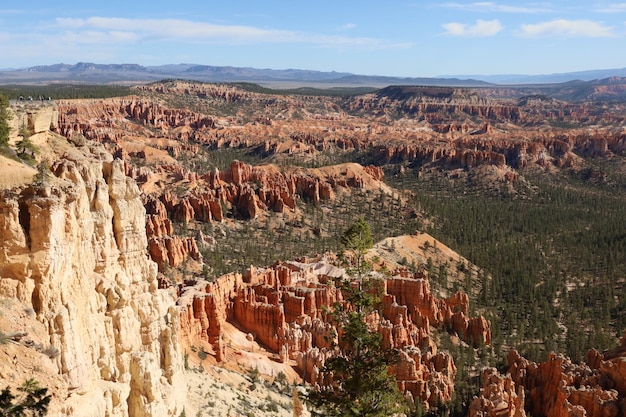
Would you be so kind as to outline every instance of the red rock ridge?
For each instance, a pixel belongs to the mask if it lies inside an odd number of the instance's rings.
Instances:
[[[57,132],[66,137],[71,137],[74,132],[82,133],[86,138],[100,142],[118,142],[130,131],[145,133],[141,126],[162,130],[165,134],[170,133],[177,139],[187,141],[192,130],[215,129],[215,120],[211,117],[183,109],[173,109],[162,106],[155,102],[131,96],[113,99],[86,101],[58,101],[59,121]],[[128,123],[136,124],[135,129]],[[190,129],[181,129],[186,127]]]

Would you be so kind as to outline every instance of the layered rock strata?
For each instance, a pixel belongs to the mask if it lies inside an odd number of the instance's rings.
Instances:
[[[265,156],[299,156],[305,160],[315,160],[318,153],[354,151],[371,154],[379,163],[414,162],[467,169],[483,165],[507,166],[514,169],[537,165],[544,168],[577,166],[577,158],[622,154],[626,149],[626,136],[622,130],[613,128],[623,122],[623,109],[528,98],[517,101],[485,98],[472,91],[452,88],[394,87],[345,100],[317,97],[271,96],[239,90],[233,87],[180,83],[176,85],[163,84],[142,88],[161,94],[177,94],[209,100],[218,107],[235,103],[256,109],[257,121],[236,123],[233,119],[214,116],[190,110],[166,107],[156,99],[129,97],[103,100],[59,102],[59,119],[53,129],[68,138],[77,133],[111,147],[124,147],[126,142],[141,142],[149,138],[151,145],[174,155],[197,153],[201,146],[213,148],[247,148]],[[307,114],[303,121],[284,117],[296,108]],[[145,152],[128,150],[128,154],[140,159],[145,158]],[[570,123],[579,127],[566,127]]]
[[[345,303],[342,292],[334,285],[328,285],[330,281],[343,277],[344,271],[324,261],[312,263],[278,262],[270,268],[260,269],[251,268],[244,275],[232,274],[224,276],[211,283],[200,281],[193,286],[181,287],[182,294],[179,300],[182,337],[205,340],[211,344],[217,360],[223,360],[226,354],[221,327],[225,320],[231,320],[269,349],[277,354],[280,361],[293,361],[307,381],[315,385],[327,382],[330,376],[321,373],[325,360],[333,353],[330,349],[331,342],[338,333],[326,311],[336,303]],[[467,319],[468,303],[466,294],[459,293],[445,300],[435,298],[430,291],[426,276],[418,275],[403,278],[400,274],[385,279],[382,316],[375,313],[368,317],[369,326],[382,335],[385,346],[400,350],[400,361],[393,369],[399,385],[408,397],[430,404],[452,399],[456,368],[452,357],[447,352],[438,352],[431,336],[431,327],[446,326],[471,344],[490,343],[490,324],[481,317]],[[471,325],[476,321],[481,325]]]
[[[157,265],[148,259],[144,209],[136,182],[124,175],[123,161],[115,160],[100,145],[90,144],[80,149],[57,143],[58,156],[52,160],[50,173],[44,173],[42,181],[26,187],[2,191],[0,202],[0,296],[16,299],[33,308],[38,320],[47,327],[50,345],[60,353],[51,360],[68,384],[69,396],[52,405],[61,416],[89,415],[138,417],[178,415],[182,410],[186,391],[177,336],[179,315],[174,306],[173,294],[157,288]]]

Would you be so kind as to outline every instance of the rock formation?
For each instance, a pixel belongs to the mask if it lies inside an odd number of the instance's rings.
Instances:
[[[620,348],[602,353],[591,349],[587,355],[587,363],[575,364],[563,356],[551,353],[546,362],[536,363],[527,360],[513,350],[508,354],[508,375],[500,376],[493,370],[486,371],[484,387],[479,398],[474,399],[470,407],[470,416],[496,415],[501,416],[520,416],[520,407],[525,397],[525,407],[533,415],[540,415],[550,417],[583,416],[607,416],[616,417],[626,415],[626,334],[622,339]]]
[[[59,115],[58,109],[55,105],[45,102],[43,103],[33,102],[15,104],[10,107],[11,115],[9,119],[10,137],[10,142],[14,142],[18,140],[18,136],[21,130],[25,129],[31,137],[43,134],[58,127]],[[36,137],[32,140],[39,142]]]
[[[329,282],[343,276],[344,271],[325,261],[311,263],[278,262],[270,268],[250,268],[244,275],[232,274],[221,277],[211,284],[199,280],[194,286],[181,286],[180,309],[181,337],[203,339],[211,344],[217,360],[223,360],[226,353],[221,328],[225,320],[232,320],[259,342],[277,354],[280,361],[293,361],[308,381],[315,385],[331,377],[321,372],[325,360],[330,356],[330,340],[337,334],[325,311],[337,302],[344,303],[344,298],[340,290]],[[445,300],[435,298],[430,291],[427,278],[422,275],[406,277],[396,275],[385,279],[385,290],[381,317],[376,313],[368,317],[368,324],[382,334],[384,346],[401,350],[400,359],[394,370],[399,386],[410,397],[428,404],[451,401],[456,371],[453,359],[447,352],[438,352],[431,338],[431,327],[445,326],[458,333],[460,337],[472,344],[489,343],[490,337],[489,323],[481,317],[465,320],[469,307],[467,295],[459,293]],[[481,325],[472,325],[476,319]]]
[[[317,205],[322,201],[334,201],[337,192],[351,188],[365,188],[370,190],[389,189],[382,181],[383,173],[379,167],[369,166],[364,168],[357,164],[345,164],[315,169],[285,167],[281,169],[273,165],[253,166],[234,160],[226,171],[213,170],[195,178],[192,173],[178,166],[161,166],[159,172],[172,172],[188,186],[188,190],[179,195],[167,190],[158,196],[154,194],[145,196],[144,201],[147,213],[146,224],[150,255],[162,271],[166,264],[176,267],[180,265],[189,257],[199,261],[201,257],[194,237],[174,235],[172,222],[187,224],[194,222],[221,222],[226,216],[225,210],[233,210],[236,218],[253,219],[268,211],[280,213],[297,210],[296,204],[300,198]],[[160,175],[147,170],[136,172],[130,169],[126,171],[141,184],[150,181],[150,175]]]
[[[33,309],[38,320],[47,327],[50,345],[60,353],[52,359],[57,371],[67,382],[69,393],[67,398],[55,398],[51,408],[61,416],[89,415],[143,417],[177,415],[182,411],[186,388],[181,374],[182,363],[177,336],[179,315],[170,292],[158,289],[156,264],[148,259],[144,209],[136,182],[124,175],[123,161],[115,160],[100,145],[91,143],[79,149],[52,136],[50,143],[51,172],[44,175],[43,181],[19,188],[2,191],[0,202],[0,296],[18,300]]]
[[[336,334],[324,309],[344,300],[341,291],[327,283],[344,273],[327,262],[279,262],[272,266],[224,276],[213,282],[181,283],[178,306],[173,307],[174,294],[158,288],[157,270],[181,266],[187,259],[202,260],[196,237],[175,234],[174,225],[262,218],[268,211],[289,214],[297,210],[299,199],[318,204],[339,199],[347,189],[386,191],[381,165],[334,164],[352,153],[377,164],[399,163],[401,173],[407,165],[469,171],[478,176],[491,170],[510,184],[517,182],[523,169],[576,168],[581,158],[623,155],[626,150],[626,135],[620,127],[625,121],[623,103],[570,103],[540,95],[513,97],[504,92],[433,87],[393,87],[351,98],[251,93],[232,86],[174,81],[140,86],[140,95],[100,100],[76,100],[12,106],[11,143],[15,143],[19,130],[25,127],[37,145],[46,145],[49,129],[68,138],[76,147],[56,138],[50,146],[51,174],[31,185],[35,170],[23,166],[19,176],[5,180],[0,207],[0,295],[32,307],[53,348],[60,351],[49,363],[67,383],[68,396],[54,399],[58,415],[77,415],[87,407],[99,415],[122,416],[176,415],[182,410],[181,358],[176,338],[208,342],[218,362],[229,359],[222,329],[226,321],[233,321],[275,354],[278,361],[294,364],[311,384],[328,381],[321,368],[331,354],[329,336]],[[368,324],[382,335],[386,347],[398,348],[401,356],[393,371],[406,396],[430,404],[451,400],[456,368],[452,357],[435,346],[432,328],[445,328],[473,347],[490,343],[490,324],[482,317],[469,317],[469,297],[460,292],[442,300],[431,293],[427,277],[398,271],[386,279],[381,313],[368,316]],[[589,352],[586,364],[577,365],[556,354],[538,365],[510,353],[508,374],[504,376],[489,368],[483,372],[484,387],[470,407],[470,416],[524,416],[524,406],[534,416],[626,416],[626,335],[620,348],[611,352]],[[229,148],[248,151],[273,163],[256,167],[236,160],[222,170],[195,156]],[[611,97],[623,90],[623,83],[610,83],[589,89],[590,96]],[[194,103],[194,111],[169,104],[172,96]],[[303,169],[296,166],[325,166]]]
[[[493,368],[488,368],[483,371],[483,379],[484,383],[479,396],[472,401],[469,407],[469,417],[526,417],[524,409],[525,403],[525,392],[523,387],[517,387],[512,380],[510,375],[502,376]]]
[[[619,106],[599,108],[589,104],[576,104],[530,97],[518,101],[486,98],[473,91],[463,89],[428,87],[394,87],[344,100],[323,97],[271,96],[247,92],[233,87],[174,82],[141,87],[146,91],[162,95],[177,94],[202,100],[210,104],[205,113],[168,107],[149,98],[131,97],[93,101],[68,101],[59,103],[59,120],[53,129],[68,138],[77,133],[108,145],[111,151],[142,141],[174,156],[196,154],[202,145],[212,149],[229,148],[245,148],[277,160],[293,158],[313,162],[321,154],[355,151],[372,155],[381,164],[402,162],[440,165],[469,170],[484,164],[519,169],[535,165],[545,169],[575,166],[579,157],[621,154],[626,150],[626,138],[623,131],[609,127],[623,122],[623,110]],[[211,109],[234,103],[249,108],[255,121],[233,123],[232,119],[212,116]],[[308,116],[301,122],[284,116],[296,108]],[[247,215],[258,210],[248,192],[245,198]],[[144,160],[147,153],[140,151],[127,151],[128,155]],[[577,128],[560,128],[564,121],[577,124]],[[274,207],[280,207],[283,201],[277,200]]]
[[[157,264],[161,271],[167,265],[174,267],[181,265],[188,257],[201,261],[201,255],[194,237],[182,237],[175,235],[172,223],[168,216],[167,210],[161,201],[153,197],[147,196],[144,203],[146,210],[146,234],[148,238],[148,251],[151,257]]]

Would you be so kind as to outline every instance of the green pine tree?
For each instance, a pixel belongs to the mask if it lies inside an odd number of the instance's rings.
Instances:
[[[40,387],[38,382],[31,378],[18,388],[19,393],[16,395],[12,394],[9,386],[0,391],[0,417],[40,417],[46,415],[51,398],[47,393],[47,388]]]
[[[8,124],[9,116],[8,108],[9,106],[9,102],[8,98],[4,95],[0,93],[0,148],[4,148],[8,147],[9,136],[10,128]]]
[[[359,218],[350,228],[345,231],[341,239],[341,243],[345,249],[345,250],[350,252],[353,258],[353,267],[351,271],[357,275],[359,283],[361,283],[363,277],[369,268],[369,266],[365,258],[365,256],[368,250],[373,247],[373,239],[369,225],[363,218]]]
[[[353,285],[354,279],[348,279],[342,283],[341,290],[346,300],[344,304],[336,303],[333,310],[333,317],[341,331],[337,343],[333,346],[336,354],[326,361],[321,371],[327,375],[332,375],[333,383],[310,390],[306,399],[313,407],[313,415],[381,417],[404,413],[408,410],[406,401],[398,387],[395,377],[389,373],[389,368],[397,358],[397,352],[385,348],[380,334],[368,328],[366,317],[380,306],[380,298],[383,285],[382,280],[366,277],[364,256],[367,249],[371,248],[373,244],[369,226],[363,219],[359,219],[354,225],[347,230],[342,241],[346,248],[353,252],[354,270],[358,285]]]
[[[20,129],[19,134],[22,138],[21,140],[16,143],[17,152],[19,157],[26,160],[31,161],[35,161],[35,154],[38,150],[37,146],[31,141],[30,137],[30,133],[28,129],[24,126]]]

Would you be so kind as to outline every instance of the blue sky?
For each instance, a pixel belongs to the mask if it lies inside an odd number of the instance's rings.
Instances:
[[[281,69],[289,68],[349,72],[360,74],[416,77],[456,74],[541,74],[626,67],[626,3],[582,1],[517,2],[429,1],[372,1],[368,0],[264,1],[225,0],[217,1],[120,1],[29,0],[18,2],[0,2],[0,68],[17,68],[58,63],[94,62],[104,64],[134,63],[148,65],[184,63]]]

